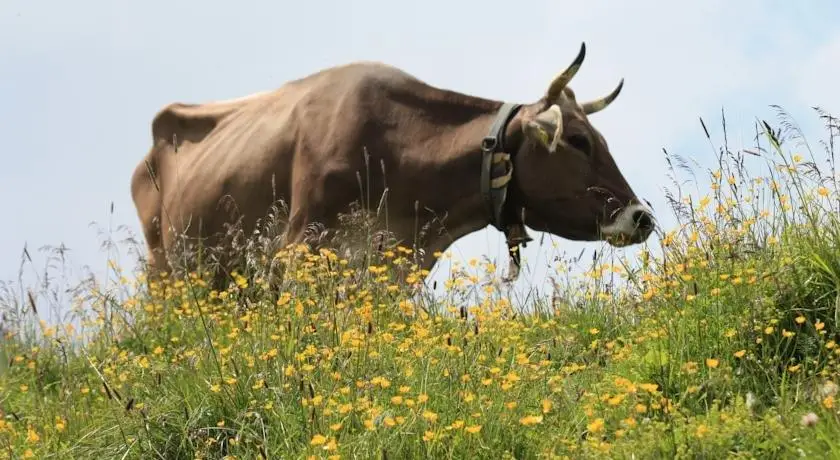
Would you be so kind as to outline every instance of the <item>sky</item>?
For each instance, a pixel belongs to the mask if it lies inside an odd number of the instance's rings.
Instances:
[[[840,116],[840,3],[835,1],[783,2],[775,0],[702,1],[572,2],[556,0],[459,2],[432,0],[417,2],[370,1],[312,2],[185,0],[127,2],[98,0],[56,1],[4,0],[0,12],[0,138],[3,142],[0,190],[5,210],[0,232],[0,281],[17,278],[23,246],[27,246],[41,268],[44,260],[36,249],[45,245],[69,247],[69,262],[77,273],[84,265],[101,274],[108,256],[101,251],[99,231],[123,227],[142,237],[129,189],[131,173],[150,147],[150,123],[157,110],[172,102],[201,102],[235,97],[270,89],[318,70],[356,60],[379,60],[400,67],[431,84],[487,98],[528,103],[540,98],[554,76],[571,62],[583,41],[587,46],[586,60],[571,85],[581,100],[603,96],[625,78],[623,93],[608,109],[591,117],[591,121],[604,135],[619,166],[638,195],[652,203],[662,226],[673,222],[662,193],[667,184],[662,149],[702,160],[711,154],[698,119],[703,116],[715,139],[720,139],[720,110],[725,108],[736,145],[749,147],[755,118],[776,119],[770,104],[782,105],[817,139],[823,134],[811,106],[819,106]],[[528,286],[545,278],[552,255],[603,248],[599,243],[573,243],[553,236],[539,246],[541,234],[530,232],[536,241],[523,251],[527,266],[518,284]],[[455,260],[488,257],[506,265],[502,235],[489,228],[461,238],[451,249]],[[433,279],[446,277],[446,264],[439,264]]]

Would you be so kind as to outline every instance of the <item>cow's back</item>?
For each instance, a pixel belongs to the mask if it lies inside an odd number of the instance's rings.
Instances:
[[[164,230],[170,227],[176,233],[184,232],[190,236],[206,236],[224,231],[223,224],[241,216],[244,229],[249,232],[257,219],[263,217],[277,199],[294,202],[293,190],[296,183],[315,179],[333,169],[359,166],[345,164],[338,138],[350,138],[364,123],[364,114],[356,112],[365,92],[381,84],[391,84],[409,76],[396,69],[377,63],[356,63],[325,70],[288,83],[275,90],[232,100],[202,104],[172,103],[159,112],[152,121],[153,147],[136,169],[132,181],[132,193],[150,250],[172,247],[172,232],[157,230],[154,220],[158,219]],[[146,160],[156,176],[157,188],[150,182]]]

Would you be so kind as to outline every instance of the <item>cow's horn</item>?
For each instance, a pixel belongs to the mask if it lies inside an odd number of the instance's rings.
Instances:
[[[570,66],[555,78],[548,89],[546,97],[549,102],[555,102],[559,97],[562,91],[578,71],[585,57],[585,43],[581,42],[581,47],[577,56]]]
[[[622,78],[618,85],[610,94],[603,98],[581,104],[582,109],[585,114],[592,114],[604,109],[617,97],[623,87],[623,83],[624,79]]]

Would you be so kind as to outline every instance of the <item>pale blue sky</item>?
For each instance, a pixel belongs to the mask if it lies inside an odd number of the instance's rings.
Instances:
[[[0,232],[0,280],[15,278],[24,242],[33,250],[46,244],[70,246],[73,266],[89,265],[100,273],[106,263],[92,221],[107,227],[109,202],[114,201],[113,226],[125,225],[141,235],[128,187],[132,170],[150,146],[150,121],[156,110],[173,101],[198,102],[227,98],[269,89],[322,68],[359,59],[384,61],[401,67],[432,84],[485,97],[524,102],[539,98],[554,75],[573,59],[582,41],[587,42],[587,60],[571,85],[581,98],[598,97],[611,90],[622,76],[627,80],[622,94],[610,108],[592,117],[592,122],[604,133],[622,170],[639,195],[651,200],[666,224],[670,221],[660,189],[666,185],[661,148],[691,156],[710,153],[697,119],[702,115],[717,135],[720,106],[727,108],[737,144],[740,128],[748,145],[754,116],[774,118],[768,104],[782,104],[809,128],[819,128],[809,107],[816,104],[840,115],[840,4],[834,0],[798,2],[739,0],[603,2],[521,1],[449,2],[433,0],[418,2],[369,1],[315,2],[180,0],[107,1],[103,0],[56,1],[4,0],[0,12],[0,137],[3,141],[0,187],[6,206]],[[462,239],[454,249],[457,258],[488,256],[504,262],[504,246],[497,232],[485,230]],[[535,274],[523,274],[522,284],[544,275],[548,249],[533,244],[524,253]],[[601,245],[573,243],[554,238],[560,249],[572,253]],[[517,65],[497,68],[499,60]]]

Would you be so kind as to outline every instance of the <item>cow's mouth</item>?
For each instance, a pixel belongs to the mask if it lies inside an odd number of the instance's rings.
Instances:
[[[614,247],[623,247],[643,242],[648,238],[655,228],[655,221],[651,212],[645,206],[635,203],[618,210],[614,220],[609,224],[599,226],[604,240]]]

